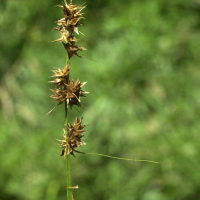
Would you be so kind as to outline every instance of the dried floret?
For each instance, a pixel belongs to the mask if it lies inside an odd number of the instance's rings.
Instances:
[[[62,87],[63,86],[68,83],[70,70],[70,64],[67,64],[63,70],[60,69],[55,67],[57,69],[52,71],[54,72],[54,73],[52,77],[54,77],[56,78],[52,81],[48,81],[56,84],[56,88]]]

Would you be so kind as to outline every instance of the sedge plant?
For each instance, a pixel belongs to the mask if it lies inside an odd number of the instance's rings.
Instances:
[[[108,155],[101,154],[95,153],[84,153],[77,150],[76,148],[86,144],[83,140],[83,133],[87,131],[83,129],[88,125],[82,125],[82,118],[76,117],[74,124],[72,126],[68,121],[68,109],[76,106],[81,107],[81,97],[85,97],[88,92],[84,91],[82,88],[86,83],[79,80],[79,78],[75,81],[70,77],[71,58],[76,57],[83,58],[78,53],[78,51],[86,50],[85,48],[76,44],[77,40],[74,35],[74,33],[79,34],[80,32],[78,28],[83,24],[79,21],[83,18],[81,11],[86,7],[83,5],[81,6],[73,5],[71,0],[69,4],[64,0],[63,5],[58,5],[63,11],[64,17],[56,22],[57,26],[55,29],[59,31],[62,36],[53,42],[61,42],[63,45],[66,51],[67,60],[64,69],[56,68],[55,69],[52,76],[54,80],[48,82],[55,83],[55,88],[50,90],[54,93],[50,96],[59,103],[50,111],[47,114],[51,113],[58,105],[64,104],[65,120],[63,131],[63,139],[61,140],[57,139],[61,148],[62,148],[61,156],[64,156],[66,159],[67,183],[67,200],[74,200],[72,189],[77,189],[79,186],[72,186],[71,183],[70,158],[70,154],[74,156],[74,152],[92,155],[96,155],[110,158],[131,161],[149,162],[154,163],[160,163],[155,161],[145,160],[138,160],[125,158],[115,157]]]
[[[64,0],[63,5],[58,5],[63,11],[64,17],[56,22],[57,26],[55,29],[59,31],[61,35],[61,37],[54,41],[56,42],[61,42],[64,46],[67,56],[67,60],[64,69],[56,68],[53,71],[53,76],[54,80],[50,81],[50,82],[55,84],[55,89],[50,90],[54,93],[50,96],[58,103],[48,114],[55,108],[59,105],[64,104],[65,120],[65,124],[63,130],[64,131],[62,140],[58,140],[62,150],[61,156],[66,156],[67,178],[67,200],[73,200],[74,198],[72,193],[72,189],[77,187],[71,186],[70,158],[70,154],[74,156],[74,152],[80,152],[76,148],[86,144],[84,142],[82,139],[83,135],[81,134],[85,132],[85,130],[83,130],[86,125],[82,125],[82,120],[77,116],[73,125],[68,122],[68,109],[71,108],[71,109],[75,106],[81,106],[81,97],[85,97],[86,92],[81,88],[87,83],[80,81],[78,78],[75,82],[70,76],[71,58],[76,57],[82,57],[78,55],[78,51],[86,50],[85,48],[80,46],[75,45],[77,40],[74,35],[74,32],[79,34],[78,27],[83,24],[79,21],[83,18],[81,12],[86,6],[81,6],[73,5],[71,0],[69,4]]]

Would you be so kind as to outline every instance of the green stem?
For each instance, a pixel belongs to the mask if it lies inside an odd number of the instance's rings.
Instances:
[[[67,200],[72,200],[72,193],[71,189],[68,188],[71,188],[71,176],[70,161],[70,154],[67,154],[66,157],[67,174]],[[67,126],[68,122],[67,113],[68,109],[67,111],[67,104],[65,101],[65,118],[66,134],[66,145],[67,143],[67,139],[68,139],[67,137],[68,133]],[[67,147],[66,152],[68,152],[68,148]]]
[[[71,188],[71,176],[70,161],[70,154],[67,154],[66,157],[67,174],[67,200],[72,200],[72,192],[70,188]],[[68,140],[68,132],[67,128],[68,122],[68,109],[67,102],[65,102],[65,119],[66,135],[66,144],[68,143],[67,138]],[[69,60],[68,54],[67,53],[66,66]],[[68,148],[67,146],[66,152],[68,152]]]

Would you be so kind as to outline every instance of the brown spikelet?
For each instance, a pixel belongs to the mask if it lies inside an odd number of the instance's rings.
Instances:
[[[83,137],[82,133],[86,132],[86,130],[81,130],[87,126],[88,125],[81,125],[82,121],[82,119],[80,119],[77,117],[74,123],[74,126],[72,126],[69,122],[67,126],[68,135],[67,140],[67,145],[66,142],[66,132],[64,128],[63,140],[57,140],[61,143],[59,144],[63,149],[61,155],[62,156],[68,154],[74,155],[74,152],[83,153],[78,151],[77,152],[76,148],[87,144],[83,142],[82,137]],[[68,152],[66,152],[66,149],[68,149]],[[69,148],[66,148],[67,147]]]
[[[67,64],[63,70],[62,70],[58,68],[54,67],[57,69],[52,71],[54,72],[54,73],[52,77],[54,77],[56,78],[52,81],[48,81],[56,84],[56,88],[57,88],[61,87],[68,83],[70,70],[70,64],[68,64],[68,66]]]
[[[60,104],[64,102],[67,102],[67,106],[68,104],[71,108],[74,105],[81,106],[80,101],[81,103],[80,97],[85,97],[85,94],[89,92],[87,92],[82,90],[82,88],[86,83],[87,82],[82,82],[78,79],[75,83],[72,79],[68,84],[64,83],[64,85],[65,87],[61,89],[58,88],[54,90],[51,89],[51,90],[54,94],[49,97],[51,97],[55,99],[55,101],[59,101],[59,105]]]
[[[79,33],[78,27],[83,24],[79,21],[83,18],[81,11],[85,8],[85,6],[81,6],[73,5],[71,0],[69,5],[68,3],[67,5],[66,0],[64,0],[63,4],[62,5],[58,5],[58,7],[62,8],[64,16],[62,19],[56,21],[56,22],[58,26],[54,29],[59,30],[59,31],[61,35],[58,39],[53,42],[57,42],[59,41],[63,43],[65,48],[67,51],[69,58],[69,59],[74,56],[78,57],[82,57],[78,55],[77,52],[78,51],[86,50],[85,48],[80,46],[76,46],[75,43],[78,40],[74,37],[73,33],[76,32],[78,35]]]
[[[80,58],[83,56],[79,56],[77,53],[77,51],[88,50],[83,47],[74,45],[76,44],[74,43],[76,42],[72,42],[70,43],[66,43],[68,44],[63,43],[64,46],[68,54],[69,58],[69,59],[74,56],[76,57],[80,57]]]

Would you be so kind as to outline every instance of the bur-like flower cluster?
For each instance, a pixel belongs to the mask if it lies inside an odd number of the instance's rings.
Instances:
[[[83,128],[87,126],[88,125],[81,125],[82,121],[82,119],[80,119],[77,117],[74,123],[74,126],[73,126],[69,123],[68,122],[67,129],[68,134],[67,137],[67,143],[66,140],[66,132],[64,128],[63,140],[58,140],[60,143],[60,145],[63,149],[61,155],[62,156],[66,156],[66,154],[70,154],[74,155],[74,152],[82,153],[78,151],[77,152],[76,148],[86,144],[87,143],[83,142],[82,137],[83,137],[82,133],[86,132],[86,130],[82,130]],[[68,148],[68,153],[67,151]]]
[[[60,19],[61,20],[56,21],[57,25],[56,30],[59,30],[61,37],[56,40],[55,41],[55,42],[59,41],[63,43],[64,46],[67,51],[69,58],[69,59],[74,56],[81,57],[77,53],[77,51],[87,50],[83,47],[75,45],[75,42],[78,40],[74,37],[73,33],[76,32],[78,35],[79,33],[78,27],[83,24],[79,20],[83,18],[81,11],[86,7],[84,6],[80,6],[74,5],[72,4],[72,0],[71,1],[69,5],[66,2],[66,0],[64,0],[63,5],[58,5],[58,7],[61,7],[63,11],[64,15],[64,18]]]
[[[67,64],[63,70],[62,70],[58,68],[54,67],[57,69],[52,71],[54,72],[54,73],[52,77],[56,77],[55,78],[53,81],[49,81],[49,82],[54,83],[56,84],[56,88],[60,88],[66,84],[68,83],[70,71],[70,64],[68,64],[68,66]]]
[[[75,83],[73,79],[69,79],[70,71],[70,64],[67,64],[63,70],[56,68],[56,70],[53,70],[54,73],[52,77],[56,78],[52,81],[48,81],[55,84],[56,86],[57,87],[53,90],[52,88],[51,90],[54,94],[49,97],[54,98],[54,100],[59,102],[57,106],[65,102],[66,102],[68,107],[69,105],[71,109],[73,105],[80,106],[81,106],[81,102],[80,97],[85,97],[86,91],[82,90],[82,87],[87,83],[85,82],[81,82],[78,78],[76,82]]]
[[[89,92],[84,91],[81,89],[86,83],[87,82],[82,82],[78,80],[75,82],[72,80],[69,81],[69,84],[65,83],[64,84],[64,88],[52,90],[51,88],[51,91],[55,94],[50,96],[56,100],[54,101],[59,101],[59,105],[64,102],[66,102],[69,107],[70,105],[71,109],[73,105],[81,106],[81,102],[80,97],[85,97],[84,93],[85,94]]]

